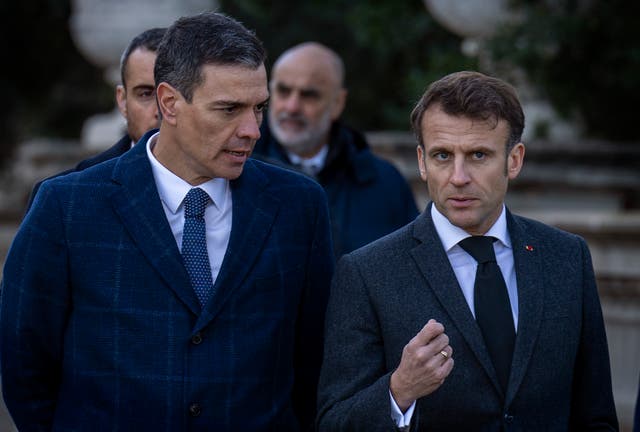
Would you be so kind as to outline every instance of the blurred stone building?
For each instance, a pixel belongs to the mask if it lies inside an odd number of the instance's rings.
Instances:
[[[630,431],[640,370],[640,143],[619,143],[581,138],[579,132],[556,118],[545,101],[530,96],[524,105],[527,118],[525,164],[519,178],[511,184],[507,202],[511,210],[583,236],[590,245],[607,328],[615,397],[622,431]],[[29,193],[35,181],[75,165],[79,161],[109,146],[119,138],[123,124],[115,111],[90,120],[79,140],[34,139],[20,145],[10,166],[0,174],[0,264],[3,264],[8,248],[22,218]],[[98,0],[75,0],[74,7],[76,12],[71,25],[81,51],[106,72],[112,84],[120,53],[130,38],[146,28],[167,25],[177,16],[211,8],[211,1],[147,0],[102,2]],[[414,137],[407,131],[376,131],[367,133],[374,152],[393,162],[411,183],[419,208],[423,209],[428,201],[426,186],[419,180]],[[462,9],[468,18],[454,19],[457,1],[424,1],[433,15],[445,17],[452,29],[466,36],[464,48],[477,55],[479,39],[486,28],[481,26],[480,12],[474,13],[470,4],[477,3],[478,10],[490,11],[503,6],[503,1],[488,2],[484,0],[466,1],[467,9]],[[552,131],[547,140],[536,139],[529,133],[536,118],[551,123]],[[0,431],[11,430],[10,421],[0,405]],[[103,24],[115,22],[120,26],[116,31]]]

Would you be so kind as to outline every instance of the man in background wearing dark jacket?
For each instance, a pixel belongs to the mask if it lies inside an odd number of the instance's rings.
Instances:
[[[77,171],[81,171],[99,163],[120,156],[128,150],[149,130],[159,127],[158,110],[155,95],[155,85],[153,72],[159,44],[166,30],[165,28],[153,28],[145,31],[133,38],[123,53],[120,62],[121,84],[116,87],[116,98],[119,110],[127,122],[127,130],[125,135],[111,147],[99,154],[81,161],[76,167],[51,176],[55,177]],[[31,207],[40,186],[44,180],[35,184],[28,201],[27,210]]]
[[[344,65],[339,56],[327,47],[315,42],[306,42],[288,49],[276,61],[273,67],[270,84],[271,96],[267,122],[262,124],[261,137],[253,150],[256,157],[293,167],[315,178],[323,186],[329,201],[335,257],[349,252],[397,229],[414,219],[418,213],[411,189],[397,169],[371,152],[363,135],[340,122],[339,118],[345,106],[347,91],[344,87]]]

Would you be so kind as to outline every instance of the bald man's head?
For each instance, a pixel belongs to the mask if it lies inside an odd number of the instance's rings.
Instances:
[[[302,157],[312,157],[328,142],[331,125],[333,121],[337,120],[343,111],[346,99],[346,91],[344,87],[344,64],[336,53],[325,46],[315,42],[306,42],[288,49],[277,59],[273,67],[270,85],[271,95],[269,114],[269,125],[276,139],[286,148]]]
[[[288,49],[277,59],[272,69],[273,74],[280,65],[291,63],[298,63],[300,67],[315,68],[321,71],[323,75],[331,79],[338,87],[344,87],[344,79],[345,75],[344,64],[341,58],[331,49],[317,42],[305,42]]]

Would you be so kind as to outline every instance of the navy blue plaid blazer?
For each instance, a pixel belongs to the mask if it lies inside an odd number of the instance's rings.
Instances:
[[[164,213],[144,145],[137,145],[122,156],[82,171],[44,182],[11,247],[5,264],[2,292],[0,345],[3,391],[6,404],[20,431],[134,431],[142,430],[165,431],[284,431],[304,429],[314,421],[316,385],[321,361],[323,317],[334,264],[325,194],[319,184],[298,174],[253,160],[247,160],[242,176],[232,182],[233,217],[230,241],[215,287],[215,295],[201,309]]]

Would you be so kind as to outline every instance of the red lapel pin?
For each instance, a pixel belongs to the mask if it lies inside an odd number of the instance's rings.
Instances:
[[[528,251],[532,251],[534,250],[533,246],[529,245],[525,245],[525,249]]]

